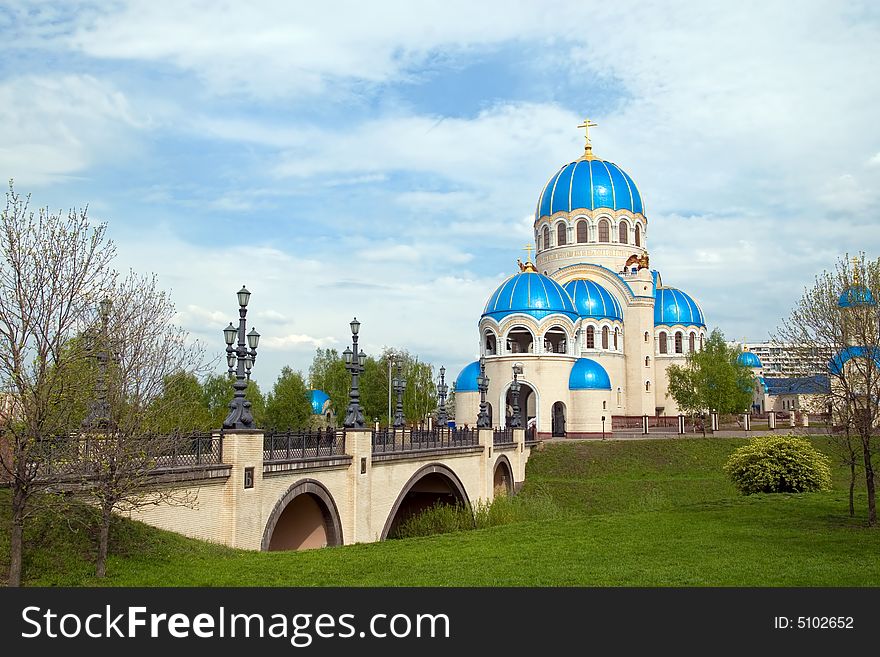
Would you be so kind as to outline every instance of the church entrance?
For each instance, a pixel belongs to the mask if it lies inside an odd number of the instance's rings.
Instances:
[[[552,437],[565,437],[566,431],[565,405],[561,402],[557,401],[552,408]]]
[[[536,403],[536,397],[533,388],[527,384],[520,383],[520,389],[518,405],[519,405],[520,427],[525,429],[529,420],[535,417]],[[505,426],[510,426],[513,412],[513,397],[509,388],[506,395],[506,405]]]

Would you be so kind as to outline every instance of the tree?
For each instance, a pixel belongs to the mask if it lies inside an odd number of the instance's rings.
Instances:
[[[12,399],[12,417],[3,428],[4,449],[0,449],[0,468],[12,491],[9,586],[20,586],[22,573],[23,530],[35,493],[49,485],[45,473],[49,447],[55,437],[64,433],[70,426],[73,407],[59,406],[56,402],[69,394],[65,387],[73,380],[67,373],[81,366],[84,356],[82,350],[64,348],[84,327],[95,302],[110,288],[114,246],[107,236],[105,224],[91,224],[86,209],[68,211],[66,215],[41,208],[36,214],[29,209],[29,200],[16,193],[10,181],[5,208],[0,215],[0,376],[5,393]]]
[[[743,413],[750,405],[755,382],[754,376],[748,367],[737,362],[738,350],[727,345],[722,332],[715,328],[711,333],[702,350],[691,352],[687,355],[685,365],[672,365],[668,367],[669,393],[684,413],[693,414],[714,410],[720,413]]]
[[[307,426],[312,413],[311,400],[309,392],[302,374],[294,371],[286,365],[282,370],[274,385],[273,390],[267,395],[265,415],[267,427],[274,430],[282,430],[288,428],[301,428]]]
[[[870,261],[862,254],[851,261],[846,258],[839,259],[833,271],[824,271],[817,276],[812,287],[806,289],[789,316],[778,328],[774,340],[794,344],[799,355],[805,355],[819,348],[830,346],[834,355],[825,368],[830,384],[824,399],[825,406],[831,409],[834,424],[843,429],[844,435],[836,440],[844,460],[850,467],[850,487],[854,488],[856,468],[849,432],[856,435],[866,482],[869,526],[876,525],[876,501],[874,469],[872,459],[877,447],[871,438],[880,418],[880,329],[877,300],[880,296],[880,259]]]
[[[313,361],[309,369],[309,388],[317,390],[323,390],[330,398],[332,408],[337,418],[344,418],[349,401],[349,389],[351,377],[345,367],[344,360],[335,349],[325,349],[317,348]]]
[[[229,413],[229,405],[234,396],[233,379],[226,375],[214,374],[208,376],[202,384],[202,403],[208,409],[211,427],[217,429],[222,427],[223,422]],[[265,421],[266,402],[257,382],[249,379],[245,394],[245,398],[252,403],[251,411],[255,422],[255,426],[262,427]]]
[[[109,536],[113,512],[132,510],[146,505],[188,503],[189,497],[177,489],[157,486],[153,471],[172,450],[181,446],[183,436],[203,424],[207,417],[201,406],[202,393],[196,375],[204,366],[202,344],[189,341],[187,332],[173,324],[176,310],[167,293],[159,289],[155,276],[141,276],[130,272],[101,303],[91,331],[96,345],[94,356],[99,366],[94,403],[83,428],[84,441],[79,439],[77,453],[81,463],[82,486],[94,500],[99,511],[96,575],[104,578],[109,547]],[[191,445],[183,442],[184,450]]]

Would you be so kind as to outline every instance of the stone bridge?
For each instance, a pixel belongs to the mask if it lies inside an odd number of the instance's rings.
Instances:
[[[174,487],[192,501],[186,506],[161,505],[144,507],[130,513],[133,519],[195,538],[251,550],[290,550],[384,540],[408,517],[438,502],[465,505],[491,502],[498,493],[513,494],[523,483],[526,463],[534,443],[526,442],[523,429],[491,430],[435,428],[431,431],[401,430],[381,433],[355,429],[322,434],[285,434],[266,437],[261,431],[229,431],[213,436],[214,460],[187,468],[175,468],[162,474],[163,486]]]

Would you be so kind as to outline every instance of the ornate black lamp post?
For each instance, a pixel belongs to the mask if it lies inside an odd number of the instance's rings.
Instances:
[[[394,390],[397,397],[394,421],[392,426],[396,429],[405,428],[405,419],[403,409],[403,403],[402,399],[406,386],[406,381],[401,374],[401,365],[398,361],[397,368],[397,377],[394,378],[393,383]]]
[[[446,398],[448,390],[448,385],[445,384],[445,367],[441,366],[440,371],[440,383],[437,388],[439,404],[438,409],[438,425],[442,428],[446,428],[448,423],[448,417],[446,403]]]
[[[352,377],[349,395],[350,399],[343,425],[347,428],[364,428],[365,424],[364,415],[359,403],[358,376],[363,373],[366,360],[366,354],[358,349],[358,335],[360,324],[355,317],[350,323],[352,335],[352,349],[347,347],[343,353],[346,368],[350,373]]]
[[[485,373],[485,357],[480,357],[480,373],[477,379],[478,389],[480,392],[480,408],[477,420],[477,428],[491,428],[491,422],[487,410],[486,394],[488,390],[489,379]]]
[[[88,349],[95,354],[98,367],[95,385],[95,398],[92,402],[87,416],[83,422],[83,426],[92,429],[106,429],[109,420],[110,412],[107,397],[108,392],[106,378],[109,355],[108,351],[109,347],[108,326],[110,313],[112,305],[112,300],[104,298],[99,304],[100,324],[99,330],[88,336]]]
[[[239,306],[239,325],[237,329],[231,324],[224,329],[224,338],[227,345],[227,353],[228,373],[235,376],[235,381],[233,385],[235,391],[233,399],[229,405],[230,411],[223,424],[224,429],[247,429],[254,428],[254,420],[250,409],[252,405],[245,397],[250,371],[256,357],[260,334],[253,330],[246,334],[246,320],[247,306],[251,294],[244,286],[237,294]],[[237,335],[237,345],[233,346]]]
[[[517,379],[517,371],[515,366],[514,368],[513,375],[513,381],[510,388],[512,399],[512,417],[510,423],[510,428],[522,428],[519,403],[520,385]]]

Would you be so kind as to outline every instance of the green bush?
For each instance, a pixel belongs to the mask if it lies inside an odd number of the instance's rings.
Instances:
[[[805,492],[831,489],[831,475],[829,459],[810,444],[807,440],[790,436],[756,437],[747,445],[733,452],[723,467],[726,473],[740,492],[746,495],[754,493]]]

